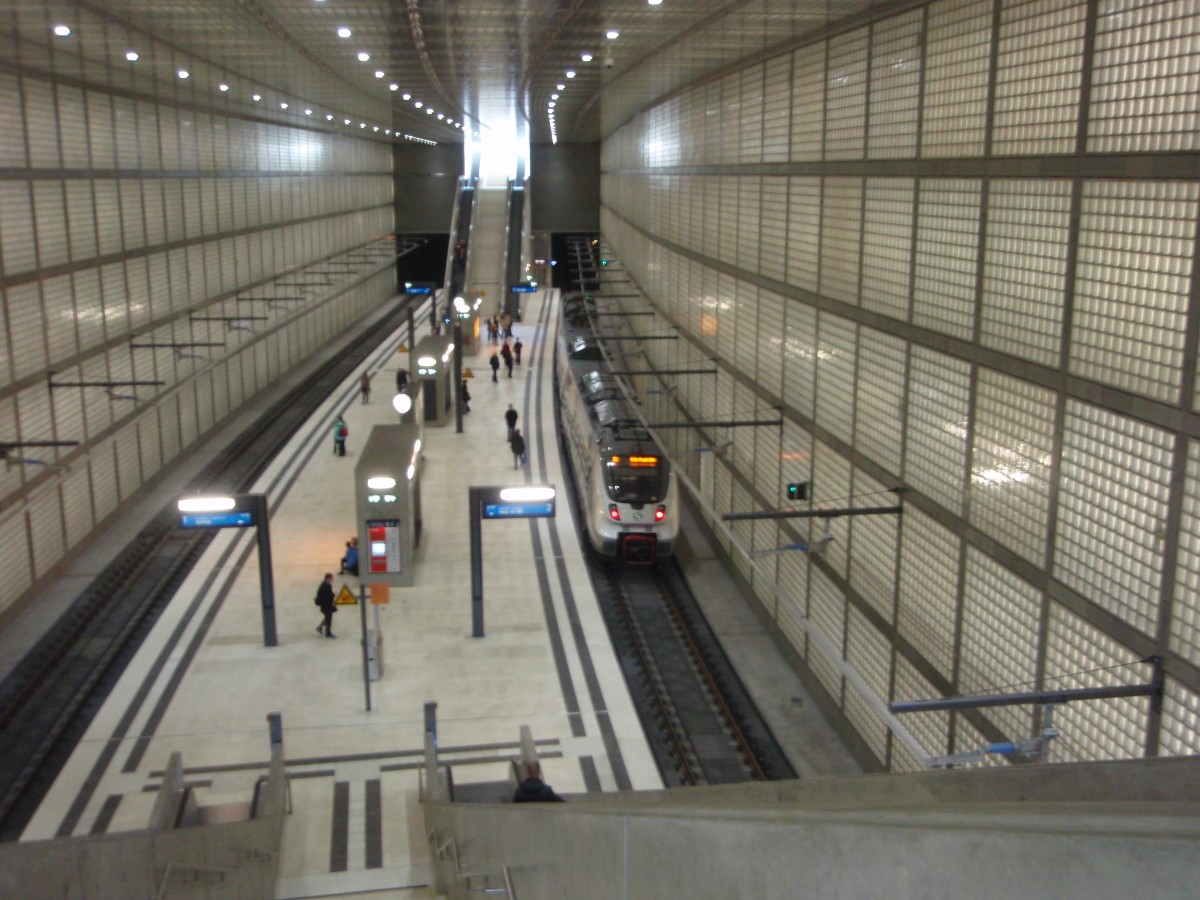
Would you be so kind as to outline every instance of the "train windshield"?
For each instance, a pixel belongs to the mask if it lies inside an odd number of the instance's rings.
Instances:
[[[605,485],[610,501],[634,504],[650,504],[662,502],[666,496],[669,478],[669,466],[666,460],[653,457],[613,456],[605,468]]]

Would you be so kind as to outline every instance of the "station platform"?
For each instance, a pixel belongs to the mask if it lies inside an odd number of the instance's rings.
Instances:
[[[334,617],[334,640],[315,633],[321,614],[312,600],[326,571],[358,596],[359,579],[337,573],[345,542],[355,531],[354,464],[372,426],[399,421],[391,405],[397,367],[410,368],[401,328],[365,364],[374,385],[369,402],[360,402],[358,371],[336,391],[266,470],[251,492],[268,495],[279,646],[265,648],[253,530],[221,530],[124,674],[23,835],[26,840],[144,828],[169,755],[181,751],[186,779],[203,805],[246,800],[270,758],[266,715],[279,712],[292,795],[276,897],[424,895],[431,877],[418,790],[427,704],[435,702],[439,758],[453,766],[456,791],[504,781],[524,724],[537,741],[546,781],[563,795],[663,787],[591,589],[568,503],[559,502],[556,518],[485,522],[483,530],[485,636],[473,638],[467,488],[472,485],[565,484],[555,431],[552,365],[557,291],[544,291],[529,297],[524,321],[513,326],[524,346],[522,365],[492,383],[487,344],[465,359],[472,401],[463,428],[426,426],[420,474],[423,522],[412,587],[391,588],[388,606],[366,608],[368,625],[382,633],[382,678],[371,683],[369,712],[363,674],[361,606],[343,605]],[[710,545],[696,532],[679,551],[711,623],[800,775],[847,774],[858,770],[737,594]],[[514,469],[503,414],[512,403],[529,448],[527,467]],[[350,427],[345,458],[334,455],[331,424],[340,413]],[[145,498],[145,510],[160,509],[175,498],[169,481]],[[68,597],[86,575],[82,565],[47,594]],[[0,638],[0,649],[21,637],[19,624]],[[181,465],[179,478],[207,461],[202,457]]]

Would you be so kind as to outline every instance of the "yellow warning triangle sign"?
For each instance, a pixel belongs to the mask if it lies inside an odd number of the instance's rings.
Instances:
[[[396,352],[399,353],[403,353],[408,352],[408,348],[406,344],[402,343]]]
[[[469,367],[463,371],[462,376],[464,378],[474,378],[473,372]]]
[[[335,600],[335,605],[357,605],[357,601],[350,589],[348,585],[343,585]]]

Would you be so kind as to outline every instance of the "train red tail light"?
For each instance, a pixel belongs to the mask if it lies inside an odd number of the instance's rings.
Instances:
[[[620,521],[621,518],[619,509],[616,504],[609,504],[609,514],[610,518],[614,521]]]
[[[654,519],[656,522],[660,522],[664,520],[666,515],[666,511],[665,506],[661,505],[656,508],[654,515]]]

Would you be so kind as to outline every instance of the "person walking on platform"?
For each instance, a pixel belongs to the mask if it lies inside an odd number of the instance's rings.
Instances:
[[[494,383],[498,382],[498,374],[500,363],[497,354],[493,353],[490,357],[489,363],[492,370],[492,380]]]
[[[469,413],[470,411],[469,403],[471,398],[468,388],[468,384],[466,379],[462,379],[461,384],[461,390],[460,394],[464,413]]]
[[[502,346],[500,352],[500,356],[502,357],[507,370],[507,374],[509,378],[513,378],[513,364],[514,360],[512,351],[507,341],[505,341]]]
[[[396,371],[396,386],[397,392],[403,391],[408,382],[408,371],[402,367]]]
[[[515,341],[512,348],[515,360],[515,364],[519,366],[521,363],[521,354],[523,345],[519,337]]]
[[[519,417],[517,412],[511,403],[504,415],[507,426],[507,440],[511,442],[514,434],[514,430]]]
[[[324,618],[316,628],[317,634],[323,634],[327,638],[336,638],[331,630],[332,616],[336,612],[335,597],[333,589],[333,573],[326,573],[322,582],[318,588],[315,603],[320,609]]]
[[[526,445],[519,429],[514,429],[510,441],[511,448],[514,460],[514,469],[517,469],[526,464]]]
[[[360,382],[361,403],[368,404],[371,388],[371,380],[370,376],[366,371],[361,375]]]
[[[348,435],[348,428],[343,418],[339,415],[333,424],[334,450],[335,455],[344,457],[346,454],[346,439]]]

